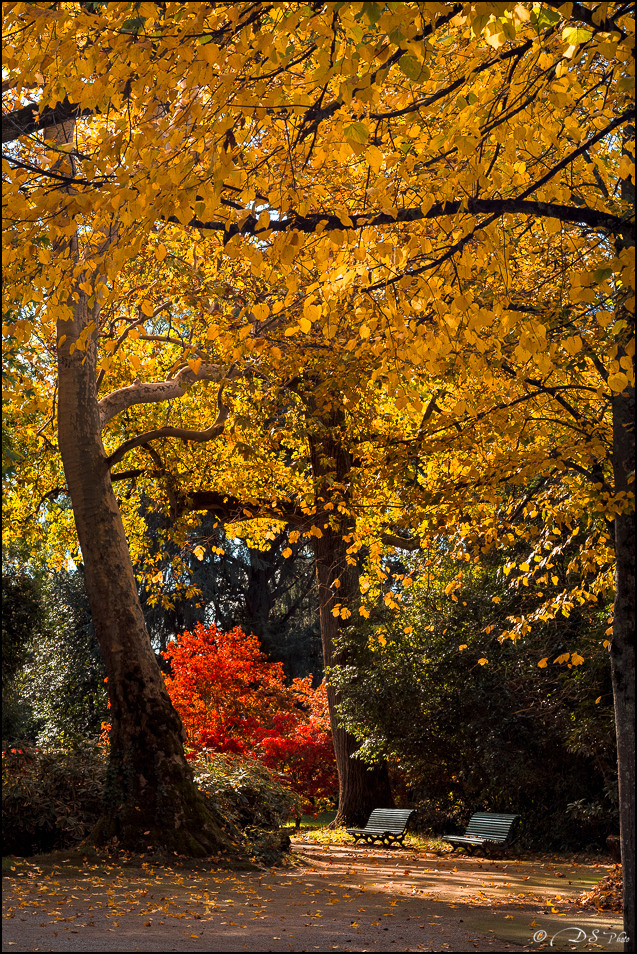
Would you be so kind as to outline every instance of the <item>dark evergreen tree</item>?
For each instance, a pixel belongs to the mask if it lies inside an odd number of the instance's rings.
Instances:
[[[156,654],[163,652],[169,639],[177,633],[192,630],[196,622],[208,625],[212,623],[227,631],[237,626],[257,636],[270,660],[282,662],[288,679],[312,673],[316,685],[322,680],[323,670],[316,590],[314,557],[311,549],[301,542],[290,542],[288,530],[279,532],[266,550],[258,550],[228,536],[213,514],[203,514],[198,526],[190,533],[185,545],[180,546],[165,539],[166,520],[163,515],[155,513],[144,504],[144,514],[153,545],[151,552],[153,559],[165,554],[155,565],[165,576],[164,594],[170,605],[159,603],[142,583],[140,593],[146,621]],[[189,588],[196,588],[196,595],[187,596]],[[282,552],[288,550],[293,552],[286,559]]]
[[[46,622],[40,582],[22,563],[9,555],[3,548],[2,627],[2,733],[3,745],[12,743],[23,737],[34,737],[33,713],[28,703],[20,694],[20,673],[30,658],[32,645],[44,636],[46,629]]]
[[[82,566],[70,571],[55,571],[44,574],[39,595],[41,612],[47,624],[30,641],[30,651],[19,673],[20,698],[28,707],[32,715],[32,730],[40,745],[63,742],[72,743],[81,739],[99,737],[102,722],[107,720],[107,694],[104,682],[105,671],[94,631],[84,586]]]

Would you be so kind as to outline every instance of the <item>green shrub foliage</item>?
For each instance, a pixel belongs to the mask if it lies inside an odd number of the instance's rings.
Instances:
[[[40,750],[25,742],[3,752],[3,853],[24,856],[69,848],[86,838],[101,816],[107,761],[107,749],[90,741],[86,741],[68,749]],[[301,802],[298,796],[285,786],[262,764],[242,757],[213,755],[201,758],[193,764],[196,781],[211,801],[211,807],[224,823],[232,840],[243,846],[246,856],[257,862],[269,864],[279,862],[290,840],[279,830],[283,823],[301,812]]]
[[[43,603],[40,580],[26,571],[19,561],[10,558],[3,547],[2,629],[2,738],[10,743],[33,731],[33,709],[20,693],[20,674],[23,667],[32,657],[32,645],[42,639],[46,631],[46,616]]]
[[[243,833],[247,850],[252,860],[264,863],[276,863],[289,844],[289,839],[279,831],[281,826],[292,818],[300,817],[302,810],[302,800],[297,794],[281,783],[277,776],[258,761],[241,756],[207,753],[201,755],[193,765],[195,779],[202,790],[210,797],[220,813],[235,829]]]
[[[24,743],[3,751],[3,797],[2,812],[3,854],[29,855],[70,847],[83,839],[97,822],[102,810],[102,794],[106,770],[106,758],[103,748],[94,743],[86,742],[68,750],[39,750]]]
[[[609,607],[601,602],[573,608],[569,614],[536,626],[518,643],[496,638],[507,627],[507,617],[521,615],[532,598],[528,590],[510,586],[499,565],[467,568],[458,588],[448,587],[458,568],[448,560],[445,576],[438,565],[435,576],[418,559],[410,562],[416,585],[405,595],[399,612],[375,611],[366,627],[351,628],[340,643],[340,663],[328,677],[343,693],[339,710],[345,726],[362,742],[360,753],[369,762],[385,757],[393,764],[397,793],[409,806],[418,808],[421,828],[438,833],[460,831],[474,811],[515,812],[523,816],[522,843],[528,847],[573,850],[604,846],[606,836],[616,830],[616,759],[609,659],[603,644]],[[585,661],[575,665],[567,663],[574,652]],[[568,654],[562,665],[553,660]]]

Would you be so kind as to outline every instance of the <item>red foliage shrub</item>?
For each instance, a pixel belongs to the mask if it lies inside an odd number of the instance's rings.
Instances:
[[[338,787],[336,768],[330,728],[325,683],[313,691],[310,677],[296,680],[286,687],[282,663],[269,663],[256,637],[246,635],[238,627],[225,634],[214,626],[206,628],[197,623],[193,633],[187,632],[170,642],[163,656],[171,662],[172,676],[165,676],[168,691],[188,733],[188,746],[193,759],[203,750],[246,755],[258,760],[275,772],[295,791],[309,801],[334,797]],[[303,807],[311,811],[314,805],[310,802]]]

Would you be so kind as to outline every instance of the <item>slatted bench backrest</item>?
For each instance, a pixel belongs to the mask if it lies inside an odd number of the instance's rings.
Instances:
[[[515,823],[520,817],[514,814],[505,814],[477,813],[472,816],[466,829],[465,836],[475,836],[486,839],[501,842],[506,841],[509,837]]]
[[[371,814],[365,828],[370,829],[388,831],[402,831],[414,810],[386,809],[374,809]]]

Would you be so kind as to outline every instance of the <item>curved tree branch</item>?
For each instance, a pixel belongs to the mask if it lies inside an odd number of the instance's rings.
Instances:
[[[386,545],[412,552],[420,549],[422,545],[419,538],[409,538],[389,533],[383,533],[381,536],[381,541]]]
[[[98,402],[102,428],[115,416],[130,407],[144,403],[158,403],[184,396],[189,386],[200,380],[211,380],[219,383],[241,377],[242,373],[233,366],[226,371],[222,366],[202,363],[196,374],[189,366],[183,368],[170,380],[158,382],[143,382],[136,380],[133,384],[108,394]]]
[[[112,454],[107,459],[108,468],[111,468],[123,458],[134,447],[147,445],[150,441],[170,437],[176,437],[185,441],[206,442],[219,436],[223,431],[231,408],[222,401],[223,382],[219,389],[217,401],[218,405],[218,415],[216,420],[209,428],[202,430],[166,426],[146,432],[126,441]]]

